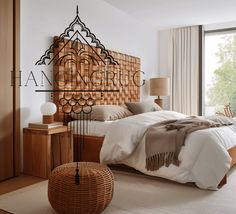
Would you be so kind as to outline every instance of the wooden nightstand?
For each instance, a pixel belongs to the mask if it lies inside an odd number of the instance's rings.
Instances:
[[[66,163],[72,162],[73,158],[72,155],[73,153],[72,134],[66,125],[62,127],[46,129],[24,128],[23,131],[23,173],[44,178],[48,178],[49,174],[55,167],[60,165]]]

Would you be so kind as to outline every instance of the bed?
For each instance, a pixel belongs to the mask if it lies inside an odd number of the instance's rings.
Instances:
[[[197,131],[191,134],[187,137],[185,145],[181,150],[179,157],[181,163],[179,167],[172,165],[168,167],[162,167],[156,171],[148,171],[145,167],[145,132],[148,127],[155,123],[168,119],[178,119],[185,118],[187,115],[171,111],[154,111],[132,116],[111,122],[105,122],[91,121],[91,130],[86,134],[84,144],[81,160],[84,161],[93,161],[100,162],[107,164],[123,164],[133,168],[147,175],[156,176],[168,179],[182,183],[195,183],[199,188],[206,189],[217,189],[218,187],[226,182],[226,175],[230,168],[235,162],[235,158],[236,132],[232,128],[227,126]],[[98,133],[94,132],[94,128],[102,131]],[[99,127],[98,129],[94,127]]]
[[[230,127],[225,127],[213,128],[196,131],[188,135],[185,141],[185,146],[183,146],[179,155],[179,159],[181,163],[178,167],[172,164],[168,167],[163,166],[158,170],[152,171],[148,171],[145,166],[145,134],[147,129],[153,124],[168,119],[178,119],[185,118],[186,115],[171,111],[158,111],[156,112],[149,112],[123,119],[111,125],[108,132],[105,137],[103,145],[101,149],[100,158],[102,163],[111,164],[122,163],[138,170],[145,174],[161,177],[182,183],[194,182],[199,188],[206,189],[216,189],[233,164],[235,163],[235,157],[231,154],[231,150],[234,151],[236,143],[236,132]],[[129,130],[125,136],[121,134],[126,130]]]
[[[128,141],[122,137],[127,137],[131,130],[130,126],[135,120],[135,123],[140,120],[139,127],[136,129],[145,131],[145,123],[150,124],[160,121],[160,118],[181,118],[187,116],[179,113],[163,111],[155,111],[129,117],[112,122],[107,125],[103,134],[100,125],[93,122],[93,131],[100,129],[99,134],[92,132],[75,132],[73,137],[74,141],[74,161],[91,161],[100,162],[100,158],[103,163],[110,164],[122,163],[132,167],[144,173],[162,177],[177,181],[182,183],[193,182],[199,187],[205,189],[215,189],[226,183],[227,173],[231,166],[235,164],[236,160],[236,142],[231,139],[227,145],[217,143],[215,147],[211,145],[202,152],[203,158],[199,158],[199,163],[196,170],[183,170],[186,168],[191,169],[190,163],[193,163],[187,154],[196,144],[192,143],[200,136],[205,136],[204,130],[198,137],[195,136],[198,132],[191,134],[186,143],[186,147],[182,149],[179,157],[181,161],[180,167],[171,166],[167,168],[163,168],[155,172],[146,172],[143,159],[144,158],[143,135],[139,136],[136,146],[131,149],[129,144],[122,144],[124,150],[120,152],[118,147],[120,139],[114,133],[118,135],[123,142]],[[85,106],[102,105],[120,105],[129,102],[138,102],[140,99],[140,86],[143,84],[137,85],[140,81],[140,59],[136,57],[130,56],[112,51],[109,52],[116,62],[119,62],[118,68],[113,64],[106,64],[106,54],[103,61],[98,56],[104,56],[99,49],[79,42],[64,41],[55,46],[54,51],[56,61],[61,63],[53,65],[54,77],[58,77],[54,82],[54,88],[53,99],[58,108],[56,115],[56,119],[68,123],[71,119],[71,112],[81,112]],[[71,48],[75,48],[85,55],[78,56],[71,55]],[[106,85],[102,84],[105,77],[96,71],[104,71],[108,70]],[[227,127],[221,134],[226,137],[231,134],[235,140],[236,139]],[[83,122],[87,127],[91,118],[83,114]],[[125,153],[127,148],[124,145],[128,146],[128,155],[121,158],[116,158],[121,154]],[[208,168],[205,163],[212,163]],[[213,152],[212,149],[215,150],[214,155],[208,155]],[[212,156],[212,160],[206,159]],[[126,126],[127,124],[127,129],[121,129]],[[79,130],[78,127],[73,130]],[[156,118],[155,122],[152,118]],[[216,169],[220,166],[220,170]],[[219,130],[224,130],[220,127]],[[205,166],[204,168],[198,166]]]

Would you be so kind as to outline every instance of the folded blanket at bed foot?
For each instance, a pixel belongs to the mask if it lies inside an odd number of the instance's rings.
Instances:
[[[184,146],[185,140],[188,135],[193,132],[204,129],[218,127],[225,125],[232,125],[234,120],[221,116],[214,116],[206,118],[200,117],[192,116],[187,118],[176,120],[166,120],[162,122],[157,123],[148,128],[146,134],[146,141],[145,145],[146,157],[146,169],[150,171],[158,170],[160,167],[164,166],[168,167],[171,164],[175,164],[173,165],[179,166],[180,163],[178,159],[179,154],[182,146]]]

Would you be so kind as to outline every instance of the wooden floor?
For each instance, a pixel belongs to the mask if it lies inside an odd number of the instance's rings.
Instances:
[[[11,192],[18,189],[34,184],[46,180],[41,178],[25,175],[22,174],[21,176],[10,179],[9,179],[5,181],[0,182],[0,195],[10,192]],[[0,213],[1,214],[1,211]]]

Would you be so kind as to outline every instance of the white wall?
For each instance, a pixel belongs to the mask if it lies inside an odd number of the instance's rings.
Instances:
[[[158,69],[160,76],[170,76],[170,71],[168,66],[169,54],[169,44],[170,34],[170,30],[163,30],[158,32]]]
[[[141,58],[141,68],[146,74],[145,79],[149,79],[149,77],[157,76],[158,65],[157,48],[157,31],[151,27],[147,27],[143,24],[138,22],[121,11],[113,7],[101,0],[49,0],[21,0],[21,58],[22,84],[25,84],[27,78],[30,71],[33,70],[38,81],[37,71],[43,70],[48,72],[52,69],[47,66],[35,66],[34,64],[49,46],[52,42],[52,38],[56,35],[60,35],[69,24],[75,17],[76,13],[76,4],[79,4],[79,15],[81,19],[100,40],[105,46],[108,49],[136,56]],[[28,87],[21,87],[21,126],[26,127],[29,122],[41,121],[40,105],[51,97],[43,93],[40,94],[35,92],[34,82],[31,80]],[[147,86],[141,89],[141,100],[150,99],[148,96]],[[48,90],[49,85],[45,86]]]
[[[169,48],[170,34],[170,30],[160,30],[162,31],[158,31],[158,71],[160,76],[163,77],[170,77],[171,75],[171,74],[168,61],[169,61]],[[164,104],[164,109],[170,109],[170,97],[168,96],[164,97],[163,96]]]

